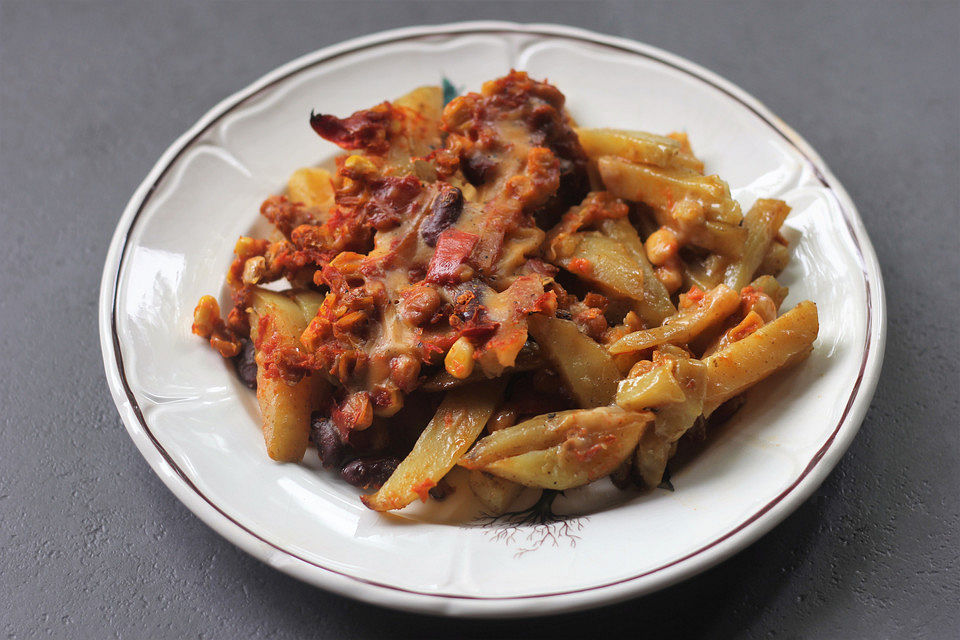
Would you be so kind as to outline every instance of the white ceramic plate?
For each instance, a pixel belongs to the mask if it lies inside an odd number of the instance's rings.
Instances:
[[[294,60],[220,103],[169,148],[133,196],[117,228],[105,266],[100,303],[101,340],[107,378],[127,430],[150,465],[187,507],[234,544],[282,571],[332,591],[385,606],[447,615],[524,616],[589,607],[650,592],[702,571],[752,542],[794,510],[823,480],[853,439],[870,401],[881,365],[885,328],[884,298],[876,257],[852,202],[819,157],[798,135],[742,90],[697,65],[646,45],[566,27],[480,22],[398,30],[353,40]],[[213,351],[190,333],[192,308],[201,294],[221,291],[234,240],[258,225],[258,205],[266,195],[280,191],[292,170],[331,158],[338,150],[314,135],[307,124],[311,108],[343,115],[445,77],[459,88],[474,89],[514,67],[551,81],[566,94],[570,111],[581,125],[687,132],[710,171],[725,177],[745,209],[758,197],[782,197],[794,208],[787,223],[795,257],[782,278],[791,291],[786,308],[807,297],[818,303],[822,330],[810,360],[764,383],[700,456],[672,479],[677,491],[641,495],[613,492],[607,480],[558,500],[554,505],[567,519],[541,526],[481,526],[464,490],[442,506],[383,517],[360,506],[356,491],[331,474],[303,465],[278,465],[266,457],[254,399]]]

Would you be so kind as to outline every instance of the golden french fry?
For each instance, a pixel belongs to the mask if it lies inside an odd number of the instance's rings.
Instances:
[[[626,216],[627,208],[619,201],[605,193],[591,193],[579,206],[571,209],[548,235],[545,256],[549,261],[561,266],[615,298],[629,303],[647,326],[657,326],[668,316],[676,313],[665,287],[656,276],[637,231]],[[596,227],[596,231],[582,231],[586,227]],[[608,213],[596,215],[598,210]]]
[[[443,89],[438,86],[421,86],[393,101],[395,106],[411,109],[426,120],[439,123],[443,108]]]
[[[723,349],[731,343],[742,339],[759,329],[764,323],[763,318],[755,311],[751,310],[739,323],[719,335],[711,345],[705,349],[702,355],[704,359]]]
[[[595,160],[603,156],[617,156],[635,163],[650,164],[665,168],[681,168],[702,173],[702,164],[677,139],[641,131],[630,131],[604,128],[592,129],[580,128],[577,132],[580,142],[588,156]]]
[[[486,515],[497,516],[506,512],[523,490],[524,486],[481,471],[469,471],[468,482],[469,486],[484,508]]]
[[[606,187],[616,196],[627,200],[645,203],[660,212],[669,215],[676,204],[685,200],[696,203],[702,208],[707,219],[731,225],[738,225],[742,217],[739,205],[731,196],[728,185],[716,175],[705,176],[683,169],[665,169],[649,165],[639,164],[614,156],[604,156],[597,160],[599,172]]]
[[[680,143],[667,137],[645,132],[618,130],[606,128],[581,128],[576,131],[581,144],[588,156],[594,160],[604,156],[616,156],[635,163],[650,164],[665,168],[673,167],[673,161],[680,151]]]
[[[692,244],[728,257],[738,256],[741,252],[748,232],[743,227],[728,223],[711,220],[706,220],[696,225],[683,228],[687,240]]]
[[[768,275],[762,275],[751,282],[749,286],[768,295],[774,302],[778,309],[789,293],[789,289],[778,282],[775,277]]]
[[[386,163],[399,173],[411,173],[419,175],[426,173],[435,178],[435,172],[432,165],[415,160],[427,155],[441,145],[440,123],[443,106],[443,97],[442,88],[435,86],[424,86],[416,89],[393,101],[393,105],[405,111],[407,115],[397,126],[398,131],[394,131]]]
[[[784,270],[788,263],[790,258],[790,252],[788,246],[777,241],[773,241],[770,245],[755,273],[761,275],[778,276]]]
[[[512,427],[498,431],[481,440],[459,463],[465,467],[484,471],[523,485],[562,490],[582,485],[609,474],[621,464],[634,449],[644,428],[650,423],[653,414],[626,411],[618,407],[600,407],[592,409],[567,411],[538,417]]]
[[[307,324],[315,317],[324,299],[324,295],[315,291],[303,289],[291,291],[291,297],[299,307]]]
[[[720,274],[708,274],[701,260],[683,260],[681,264],[684,282],[684,289],[689,289],[694,287],[698,287],[703,290],[707,290],[711,289],[720,283],[721,279]]]
[[[401,509],[417,499],[426,500],[429,491],[457,462],[476,440],[499,401],[505,385],[505,379],[493,379],[458,388],[448,392],[433,418],[421,434],[410,453],[400,464],[384,485],[375,494],[362,496],[363,503],[368,507],[377,511]]]
[[[803,359],[811,350],[819,329],[816,305],[809,301],[803,301],[793,309],[741,340],[734,342],[704,360],[707,370],[707,388],[702,415],[708,416],[721,404],[779,369]]]
[[[508,428],[498,430],[486,436],[477,442],[466,455],[459,460],[458,464],[469,469],[480,469],[499,459],[523,453],[527,451],[552,446],[562,441],[563,437],[558,431],[557,426],[564,418],[575,410],[539,415]]]
[[[639,475],[645,485],[650,488],[656,487],[661,483],[667,463],[674,451],[674,446],[665,438],[657,433],[655,429],[647,428],[641,435],[634,455],[633,462],[634,473]]]
[[[616,405],[628,410],[643,410],[683,401],[685,397],[684,391],[673,374],[672,365],[668,363],[660,366],[642,375],[622,380],[619,384],[616,396]]]
[[[737,293],[725,285],[719,285],[706,293],[699,304],[672,317],[659,327],[628,334],[610,346],[609,351],[614,354],[641,350],[667,343],[674,344],[682,344],[688,342],[709,327],[719,322],[730,315],[738,308],[740,300]]]
[[[269,344],[295,349],[300,347],[299,337],[307,325],[303,310],[297,302],[283,294],[256,287],[251,297],[251,307],[248,312],[251,329],[251,337],[256,349],[257,375],[257,396],[263,422],[263,429],[268,455],[275,460],[285,462],[299,461],[303,456],[309,442],[309,420],[314,404],[318,381],[309,376],[292,385],[270,372],[266,366],[266,355],[260,345]]]
[[[568,234],[555,244],[556,249],[550,255],[551,260],[575,274],[582,279],[593,284],[606,293],[616,297],[628,299],[646,324],[656,326],[674,310],[665,289],[653,273],[651,267],[623,244],[597,231]]]
[[[330,173],[324,169],[312,167],[298,169],[290,176],[287,186],[289,199],[296,202],[301,202],[310,207],[315,207],[326,213],[334,203],[334,189]]]
[[[724,280],[727,285],[738,291],[749,283],[767,254],[790,209],[783,200],[767,199],[759,199],[744,217],[743,224],[747,230],[747,237],[741,254],[738,259],[727,267]]]
[[[666,318],[675,314],[676,310],[664,285],[656,276],[647,256],[642,242],[637,231],[626,217],[606,220],[600,223],[600,231],[608,237],[622,244],[634,258],[642,276],[642,297],[636,301],[636,311],[647,327],[658,327]]]
[[[554,367],[581,408],[590,408],[608,404],[613,400],[620,374],[610,355],[605,349],[579,330],[573,322],[543,315],[531,315],[528,320],[528,330],[539,346],[544,356]]]
[[[566,235],[553,244],[554,249],[550,255],[551,259],[583,279],[594,284],[615,295],[635,300],[643,299],[643,273],[638,267],[632,254],[618,242],[596,231],[589,231]]]
[[[700,174],[704,174],[704,164],[693,152],[692,147],[687,134],[682,132],[672,132],[667,135],[670,139],[677,141],[680,146],[680,153],[678,154],[683,160],[683,165],[693,171]]]
[[[701,361],[693,358],[678,348],[674,353],[670,353],[664,359],[671,364],[673,374],[682,390],[683,396],[679,401],[664,405],[658,408],[654,424],[654,430],[669,442],[676,442],[695,422],[702,412],[706,389],[706,365]]]
[[[701,361],[691,358],[681,349],[666,346],[661,354],[666,366],[670,368],[682,392],[679,401],[661,405],[657,409],[653,428],[645,430],[640,439],[633,460],[634,470],[648,487],[655,487],[660,484],[667,462],[675,451],[676,443],[696,421],[702,412],[706,389],[706,365]]]

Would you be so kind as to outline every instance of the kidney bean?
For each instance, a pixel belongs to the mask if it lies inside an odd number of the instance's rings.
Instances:
[[[464,175],[470,183],[476,186],[484,184],[492,175],[496,166],[494,161],[490,158],[480,153],[475,152],[461,158],[460,166]]]
[[[352,447],[344,441],[340,434],[339,430],[331,419],[320,412],[313,412],[311,416],[311,423],[310,440],[316,445],[322,466],[328,469],[338,467],[352,454]]]
[[[456,221],[462,213],[464,202],[462,192],[456,186],[441,192],[434,199],[431,205],[431,213],[421,225],[420,233],[427,245],[432,247],[436,245],[439,235]]]
[[[345,439],[353,455],[350,457],[366,457],[380,453],[390,444],[390,429],[382,422],[378,422],[369,428],[360,431],[356,430],[351,430]]]
[[[240,352],[232,359],[238,376],[245,386],[251,389],[257,389],[257,365],[255,359],[255,349],[252,341],[244,337],[240,341]]]
[[[392,474],[400,462],[399,458],[391,457],[375,457],[371,458],[358,458],[344,465],[340,473],[341,479],[352,485],[364,489],[379,489]]]
[[[445,478],[441,478],[437,485],[429,489],[429,495],[435,500],[440,501],[444,500],[455,491],[455,488],[447,482]]]

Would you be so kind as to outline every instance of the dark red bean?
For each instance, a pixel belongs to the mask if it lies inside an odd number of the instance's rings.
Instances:
[[[389,443],[390,435],[390,430],[381,422],[361,431],[353,430],[348,434],[347,439],[348,446],[351,448],[351,452],[357,456],[365,457],[382,452]]]
[[[474,152],[461,158],[460,166],[464,175],[471,184],[478,186],[486,183],[488,179],[492,177],[496,165],[492,159],[480,153]]]
[[[445,478],[441,478],[437,485],[429,489],[429,495],[435,500],[440,501],[444,500],[455,491],[455,488],[447,482]]]
[[[329,469],[340,467],[353,453],[352,447],[343,440],[337,427],[329,417],[320,412],[314,412],[311,416],[311,425],[310,440],[316,445],[322,466]]]
[[[391,457],[378,457],[374,458],[358,458],[346,464],[341,470],[340,475],[343,480],[352,485],[367,490],[375,490],[380,488],[392,474],[400,462],[399,458]]]
[[[240,341],[241,346],[238,354],[232,359],[238,376],[243,384],[251,389],[257,389],[257,365],[255,359],[255,349],[252,341],[244,337]]]
[[[436,246],[439,235],[456,221],[462,213],[464,202],[462,193],[456,186],[441,192],[434,199],[431,205],[431,212],[421,225],[420,232],[426,244],[431,247]]]

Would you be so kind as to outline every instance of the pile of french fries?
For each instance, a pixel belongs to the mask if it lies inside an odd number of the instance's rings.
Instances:
[[[527,342],[513,363],[489,379],[481,367],[462,367],[474,354],[469,344],[451,347],[445,368],[421,380],[421,389],[445,395],[409,453],[377,491],[361,496],[365,505],[379,511],[400,509],[427,496],[456,465],[469,470],[469,486],[489,514],[504,513],[525,486],[564,491],[616,474],[642,487],[658,487],[682,437],[696,424],[770,374],[802,360],[811,350],[819,330],[816,304],[805,300],[784,313],[779,312],[788,290],[775,280],[790,256],[780,230],[790,210],[782,200],[760,199],[744,215],[726,183],[715,175],[706,175],[684,134],[661,135],[608,129],[577,129],[577,136],[587,156],[593,192],[551,229],[530,236],[538,256],[587,289],[612,300],[607,316],[613,326],[599,338],[588,335],[574,320],[539,312],[526,317]],[[279,461],[299,461],[309,445],[311,413],[331,394],[331,385],[322,375],[308,375],[293,384],[258,367],[257,391],[268,455]],[[302,288],[280,293],[255,285],[247,313],[259,364],[266,362],[262,350],[284,348],[294,355],[305,348],[300,338],[324,301],[322,292]],[[574,409],[545,413],[502,428],[493,423],[512,374],[544,367],[557,375]],[[322,211],[333,206],[331,174],[317,167],[298,170],[288,182],[288,197]],[[422,88],[396,102],[437,121],[443,106],[436,88]],[[584,210],[614,202],[628,204],[630,214],[586,219]],[[410,157],[419,154],[406,149],[396,159],[419,171]],[[256,285],[255,263],[247,277]],[[408,147],[417,148],[416,135]]]

